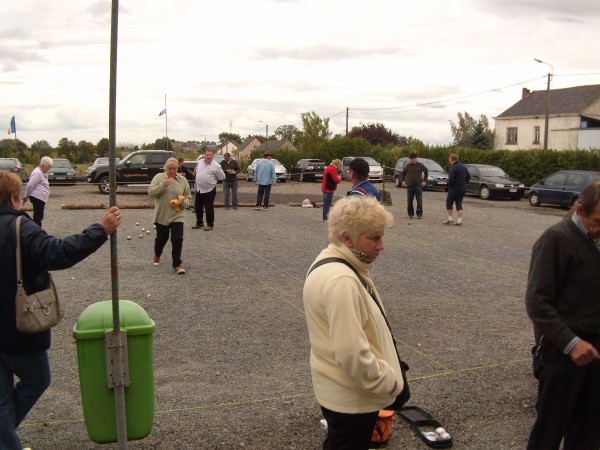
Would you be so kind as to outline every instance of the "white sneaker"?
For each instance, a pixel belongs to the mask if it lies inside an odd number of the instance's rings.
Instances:
[[[453,223],[453,220],[449,219],[447,219],[443,221],[443,224],[448,225]]]

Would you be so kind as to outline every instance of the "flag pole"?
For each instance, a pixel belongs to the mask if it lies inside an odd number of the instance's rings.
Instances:
[[[164,150],[168,150],[168,127],[168,116],[167,109],[166,92],[165,94],[165,127],[166,145],[166,149]]]

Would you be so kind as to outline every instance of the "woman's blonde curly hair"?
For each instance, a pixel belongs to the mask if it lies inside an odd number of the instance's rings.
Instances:
[[[330,242],[338,245],[343,243],[343,234],[347,233],[352,240],[356,240],[360,235],[368,231],[382,231],[390,227],[393,223],[393,216],[373,197],[353,196],[349,196],[335,202],[329,213],[328,220],[328,230]]]

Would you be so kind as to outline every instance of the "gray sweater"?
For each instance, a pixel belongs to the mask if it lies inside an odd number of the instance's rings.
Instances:
[[[530,318],[546,338],[562,351],[576,335],[585,339],[591,336],[600,336],[600,251],[593,241],[583,234],[576,224],[570,220],[564,220],[547,229],[533,246],[526,295],[526,308]]]

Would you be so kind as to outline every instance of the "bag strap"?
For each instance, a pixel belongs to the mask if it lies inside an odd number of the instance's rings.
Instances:
[[[22,216],[18,216],[15,222],[16,234],[16,257],[17,279],[17,284],[22,286],[22,272],[21,249],[21,245],[20,232],[21,222]]]
[[[308,271],[307,276],[316,268],[328,263],[337,262],[344,264],[353,270],[353,271],[363,286],[367,291],[370,295],[378,307],[384,319],[389,330],[397,351],[397,343],[391,328],[390,324],[386,315],[382,307],[375,294],[374,288],[367,283],[364,279],[358,272],[354,266],[347,261],[341,258],[333,257],[328,257],[330,258],[325,258],[315,263]]]

